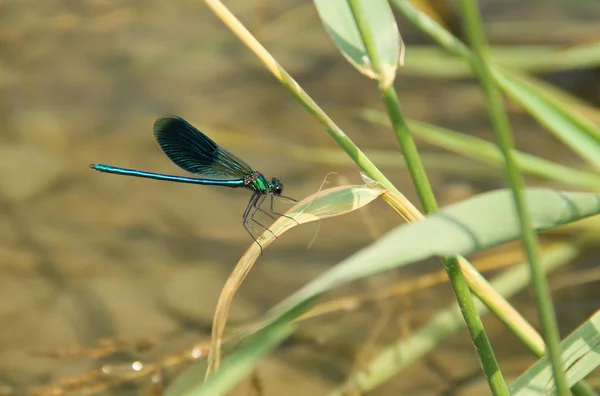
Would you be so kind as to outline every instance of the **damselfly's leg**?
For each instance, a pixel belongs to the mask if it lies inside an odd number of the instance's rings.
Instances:
[[[260,235],[260,234],[252,225],[248,220],[249,215],[251,210],[252,210],[254,203],[257,199],[258,197],[254,195],[253,195],[246,208],[243,215],[243,224],[245,229],[250,233],[250,229],[256,233],[256,234]],[[252,233],[251,235],[256,242],[256,239]]]
[[[258,210],[272,219],[275,220],[275,217],[273,216],[268,212],[267,212],[261,208],[259,206]]]
[[[252,212],[249,216],[250,220],[252,221],[264,229],[268,231],[276,238],[278,237],[268,228],[256,220],[254,217],[258,210],[261,210],[260,207],[264,201],[267,195],[261,194],[260,198],[259,198],[254,202],[253,207],[254,205],[254,209]]]
[[[280,216],[285,217],[292,220],[298,224],[299,226],[299,223],[293,218],[289,216],[275,211],[274,208],[274,196],[272,193],[270,196],[270,211],[274,214]]]
[[[259,246],[262,254],[263,250],[262,246],[254,235],[251,231],[252,230],[258,234],[257,229],[256,231],[248,221],[248,217],[251,210],[255,205],[260,196],[260,193],[254,193],[251,198],[243,214],[243,226],[248,233],[252,238]]]

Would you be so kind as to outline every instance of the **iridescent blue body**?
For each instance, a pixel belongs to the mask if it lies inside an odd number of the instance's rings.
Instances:
[[[153,179],[157,180],[170,181],[182,183],[206,185],[213,185],[231,187],[248,187],[243,180],[228,180],[206,179],[201,179],[188,177],[176,176],[162,174],[124,168],[100,164],[93,164],[89,166],[95,170],[102,172],[130,176]]]
[[[257,211],[265,212],[260,207],[268,195],[271,199],[270,210],[273,214],[282,215],[273,210],[273,196],[280,196],[283,191],[283,184],[276,178],[272,178],[270,182],[259,172],[255,171],[244,161],[232,153],[220,147],[209,138],[182,118],[174,116],[165,116],[158,119],[154,125],[154,134],[160,146],[166,155],[179,167],[199,177],[189,177],[169,175],[124,168],[101,164],[91,164],[91,168],[98,171],[108,173],[182,183],[221,186],[236,188],[249,188],[253,194],[243,214],[243,226],[258,244],[257,240],[250,230],[254,230],[249,220],[268,230],[253,217]]]

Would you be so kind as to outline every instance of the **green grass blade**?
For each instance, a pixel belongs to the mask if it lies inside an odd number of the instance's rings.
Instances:
[[[582,118],[581,114],[575,111],[570,106],[563,106],[544,91],[513,74],[494,65],[491,70],[496,81],[506,94],[528,111],[535,118],[552,132],[568,146],[597,168],[600,166],[600,127]],[[409,2],[401,0],[392,0],[393,4],[414,24],[422,31],[438,42],[444,49],[468,62],[472,62],[473,54],[463,43],[452,35],[436,22],[420,11]],[[592,46],[590,51],[598,51],[597,46]]]
[[[415,136],[431,144],[499,168],[503,166],[502,156],[497,146],[480,138],[422,122],[412,120],[407,123]],[[600,175],[590,172],[570,167],[526,153],[515,151],[516,160],[524,173],[580,188],[594,190],[600,189]],[[362,118],[369,121],[382,124],[389,124],[389,120],[384,113],[373,110],[364,110],[360,113]]]
[[[479,80],[487,105],[489,116],[497,143],[502,153],[505,164],[506,178],[511,188],[515,208],[519,221],[522,244],[531,271],[531,283],[535,297],[537,311],[547,352],[551,359],[554,377],[559,395],[564,396],[570,395],[560,358],[560,334],[547,280],[541,267],[539,255],[538,237],[534,229],[530,213],[530,208],[524,197],[525,182],[514,152],[514,137],[504,102],[493,76],[488,57],[488,44],[480,9],[477,0],[460,0],[458,4],[463,22],[463,29],[473,52],[470,60],[470,64]],[[503,391],[508,395],[508,389]]]
[[[533,85],[537,90],[541,91],[544,95],[555,103],[559,104],[564,107],[579,120],[580,123],[592,126],[596,125],[600,125],[600,109],[595,107],[587,101],[568,92],[555,85],[536,77],[515,71],[511,69],[511,73],[524,80],[529,84]]]
[[[571,386],[584,378],[600,366],[600,310],[561,343],[562,352],[561,356],[566,372],[568,385]],[[554,385],[550,363],[547,357],[543,357],[511,384],[510,388],[512,396],[536,396],[541,394],[548,395],[555,393]]]
[[[354,280],[416,262],[435,255],[448,256],[465,255],[520,238],[520,229],[518,219],[515,214],[511,190],[498,190],[479,195],[450,206],[441,211],[418,222],[400,226],[390,232],[368,247],[363,249],[340,263],[315,280],[305,286],[277,306],[272,312],[278,315],[307,299]],[[600,213],[600,195],[589,193],[566,192],[547,189],[525,189],[525,200],[530,208],[534,228],[539,231],[549,229]]]
[[[524,73],[543,73],[594,67],[600,64],[600,42],[588,44],[565,49],[544,45],[535,46],[529,45],[507,46],[509,47],[496,46],[490,49],[489,58],[495,65]],[[469,66],[461,59],[454,56],[443,49],[429,45],[409,45],[410,59],[403,67],[402,73],[406,75],[441,78],[463,78],[472,76],[472,72]]]
[[[395,78],[398,65],[403,63],[404,44],[401,39],[394,15],[387,0],[361,0],[357,1],[360,13],[361,22],[367,24],[373,33],[375,53],[369,56],[358,28],[350,6],[348,0],[314,0],[318,13],[325,28],[344,57],[363,74],[373,79],[379,80],[384,87],[392,85]],[[377,60],[371,58],[377,56]]]
[[[567,146],[595,167],[600,170],[600,127],[581,120],[579,116],[553,100],[542,91],[522,78],[505,70],[494,68],[493,75],[501,87],[510,98],[518,103]]]
[[[452,256],[445,256],[441,259],[462,312],[483,370],[493,393],[499,395],[508,395],[508,390],[500,368],[495,358],[493,350],[482,323],[476,311],[471,293],[457,258]],[[411,178],[424,210],[427,214],[437,212],[438,206],[421,158],[409,129],[393,84],[393,77],[388,81],[379,78],[378,87],[403,155],[406,161]],[[381,53],[377,46],[378,38],[377,26],[386,21],[369,19],[366,11],[373,3],[368,5],[362,0],[348,0],[349,7],[366,50],[370,62],[375,70],[382,75],[387,66],[381,59]],[[387,12],[393,17],[391,11]]]
[[[408,339],[404,339],[386,347],[369,362],[364,364],[361,369],[347,382],[358,388],[359,392],[367,392],[379,386],[430,352],[440,343],[464,327],[464,322],[458,306],[454,303],[439,312],[421,328],[414,331]],[[503,296],[507,298],[523,290],[529,283],[529,272],[527,264],[524,262],[496,276],[491,282],[492,287]],[[561,243],[552,247],[542,254],[542,265],[545,271],[549,272],[570,262],[581,253],[582,248],[573,244]],[[484,313],[488,311],[479,300],[476,304],[479,313]],[[330,396],[342,394],[342,388]]]
[[[541,80],[523,73],[518,73],[505,70],[500,70],[504,76],[518,82],[544,100],[550,105],[563,111],[568,120],[574,124],[587,134],[594,138],[598,142],[600,142],[600,126],[593,121],[583,112],[573,106],[573,102],[577,98],[567,99],[570,95],[566,92],[562,91],[562,96],[560,93],[560,89],[549,84]]]

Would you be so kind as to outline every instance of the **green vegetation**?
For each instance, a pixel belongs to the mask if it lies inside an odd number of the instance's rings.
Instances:
[[[424,218],[364,153],[308,95],[222,3],[215,0],[206,0],[207,5],[316,119],[363,173],[368,185],[330,188],[304,199],[286,214],[295,219],[279,218],[272,228],[277,235],[303,223],[348,213],[381,197],[399,216],[398,227],[327,271],[274,307],[261,322],[225,337],[229,304],[260,253],[254,243],[237,266],[223,290],[215,315],[206,384],[201,375],[185,375],[169,390],[168,395],[224,394],[246,376],[262,357],[292,333],[295,324],[323,293],[350,281],[417,262],[431,256],[440,256],[457,300],[406,339],[388,346],[354,372],[351,379],[331,394],[340,395],[347,390],[369,391],[379,386],[431,350],[445,338],[466,326],[493,395],[548,393],[586,395],[595,394],[583,379],[600,365],[600,334],[599,315],[594,316],[560,344],[545,273],[574,259],[594,241],[593,231],[579,231],[569,241],[541,250],[536,234],[600,213],[600,194],[524,187],[523,173],[584,190],[600,186],[600,177],[588,169],[579,169],[514,150],[511,128],[501,94],[511,99],[588,164],[598,170],[600,162],[600,129],[589,116],[591,108],[526,73],[537,66],[521,61],[517,51],[496,61],[484,35],[475,0],[459,2],[468,46],[423,12],[404,0],[314,0],[322,23],[343,56],[363,75],[374,80],[388,115],[364,109],[359,112],[364,119],[389,125],[396,137],[419,198],[425,211]],[[411,49],[405,50],[391,6],[446,51],[453,73],[465,74],[468,65],[481,84],[498,145],[443,128],[405,119],[393,82],[404,61],[411,63]],[[414,137],[467,157],[504,169],[510,189],[484,193],[439,210]],[[498,317],[540,360],[511,384],[507,383],[478,314],[488,310]],[[521,240],[528,260],[486,282],[463,256],[513,240]],[[540,336],[505,299],[530,285],[535,293],[543,337]],[[576,67],[600,62],[597,43],[578,48],[567,67]],[[560,52],[542,49],[544,70],[566,68]],[[221,346],[235,339],[236,347],[221,360]],[[266,232],[261,242],[266,248],[275,239]],[[400,224],[403,218],[412,224]]]

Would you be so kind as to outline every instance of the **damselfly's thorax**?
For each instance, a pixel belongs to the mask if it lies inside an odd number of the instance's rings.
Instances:
[[[249,185],[258,179],[261,178],[266,182],[266,181],[260,172],[255,171],[252,175],[249,176],[244,179],[244,183],[246,186]]]
[[[263,193],[267,193],[270,189],[270,184],[263,175],[259,172],[255,171],[254,173],[244,179],[244,184],[253,191]]]
[[[276,178],[272,178],[270,183],[260,172],[255,172],[249,176],[244,179],[245,186],[256,192],[259,192],[265,194],[271,194],[279,196],[283,191],[283,184]]]

